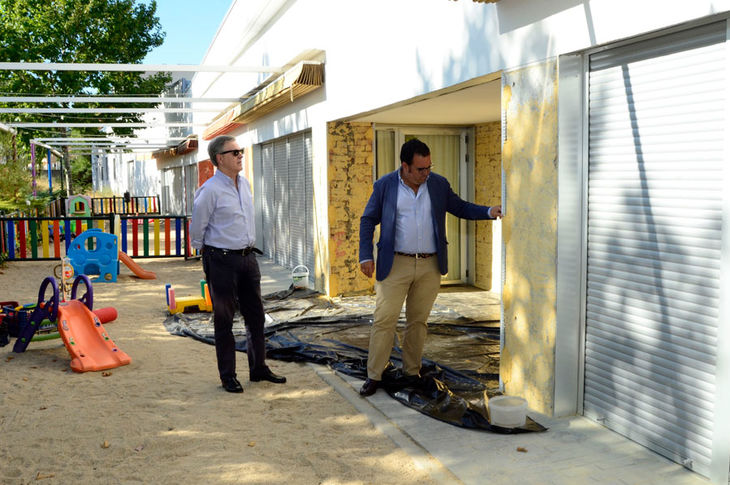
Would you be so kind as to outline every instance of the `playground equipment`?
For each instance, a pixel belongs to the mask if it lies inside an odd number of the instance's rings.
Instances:
[[[18,307],[18,302],[14,301],[5,301],[0,303],[0,347],[3,347],[9,343],[9,336],[10,338],[9,330],[10,320],[5,312],[6,312],[5,308],[12,309]]]
[[[57,293],[58,284],[54,281],[55,285],[44,280],[39,293],[39,302],[20,306],[16,301],[0,302],[0,347],[7,345],[10,337],[18,337],[12,350],[17,353],[21,353],[26,350],[31,341],[41,341],[62,337],[57,330],[57,323],[52,309],[55,304],[55,295],[49,304],[42,301],[48,284],[52,284],[55,289],[53,293]],[[117,317],[117,310],[112,307],[91,310],[101,323],[108,323],[114,321]],[[89,305],[93,304],[91,297],[88,298]],[[74,299],[76,290],[71,290]],[[59,302],[61,306],[65,302]]]
[[[169,314],[183,313],[187,311],[212,312],[212,304],[208,286],[206,280],[200,280],[201,292],[201,296],[197,297],[193,296],[188,297],[176,298],[174,290],[170,284],[166,284],[166,298]]]
[[[21,342],[16,342],[14,349],[15,353],[25,351],[30,342],[42,341],[60,338],[57,328],[57,322],[45,318],[39,323],[31,319],[34,310],[37,304],[29,304],[20,306],[15,302],[0,302],[0,347],[3,347],[9,343],[9,338],[17,338]],[[112,307],[91,310],[103,324],[114,322],[118,315],[116,309]],[[26,326],[34,326],[35,330],[30,341],[20,336]]]
[[[103,232],[101,229],[96,228],[86,230],[73,239],[67,253],[76,274],[93,275],[100,275],[95,281],[108,282],[116,282],[119,269],[117,239],[116,235]]]
[[[87,217],[91,215],[92,198],[84,195],[71,195],[66,201],[66,214],[70,217]]]
[[[7,311],[7,316],[8,320],[14,319],[17,327],[13,328],[8,324],[8,330],[11,335],[17,334],[17,338],[13,348],[13,352],[20,353],[25,351],[35,333],[40,329],[43,321],[47,320],[51,322],[55,322],[57,317],[59,302],[59,293],[57,284],[55,278],[47,277],[43,281],[39,290],[38,300],[29,317],[27,311],[16,310],[15,315],[12,311]],[[52,293],[50,299],[44,300],[46,289],[50,284],[52,288]]]
[[[156,274],[153,272],[145,270],[131,259],[125,252],[119,251],[118,255],[119,261],[123,263],[138,277],[142,279],[156,279]]]
[[[60,284],[62,295],[62,300],[65,301],[68,299],[74,273],[74,269],[70,259],[67,255],[62,258],[62,263],[54,267],[54,275]]]
[[[103,370],[113,368],[131,363],[131,358],[114,344],[102,325],[100,316],[92,312],[93,302],[93,290],[89,278],[82,274],[76,277],[71,289],[71,299],[63,304],[59,300],[59,292],[56,280],[52,277],[45,278],[40,287],[38,301],[27,323],[18,327],[18,338],[13,348],[13,352],[23,352],[44,320],[56,321],[58,332],[72,359],[70,364],[73,371],[80,372]],[[102,309],[104,318],[116,317],[116,310]],[[86,293],[77,299],[78,286],[82,282],[86,285]],[[52,293],[49,299],[45,300],[47,288],[51,285]]]
[[[93,228],[85,231],[78,235],[71,243],[67,255],[71,262],[74,271],[78,274],[100,275],[95,281],[106,282],[116,282],[119,271],[120,263],[124,263],[136,276],[142,279],[156,279],[156,273],[145,270],[131,259],[125,252],[118,250],[116,235],[103,232],[100,228]]]

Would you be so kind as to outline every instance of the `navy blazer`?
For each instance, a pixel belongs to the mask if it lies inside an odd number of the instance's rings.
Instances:
[[[391,269],[395,252],[395,230],[400,168],[380,178],[374,183],[373,190],[360,221],[359,261],[373,260],[373,238],[375,226],[381,224],[380,238],[377,244],[378,256],[376,263],[376,280],[381,281],[387,277]],[[475,220],[495,219],[489,216],[489,207],[466,202],[453,192],[447,179],[444,177],[432,172],[426,181],[431,202],[433,227],[436,235],[438,263],[441,274],[446,274],[448,270],[447,248],[445,214],[448,212],[460,218]]]

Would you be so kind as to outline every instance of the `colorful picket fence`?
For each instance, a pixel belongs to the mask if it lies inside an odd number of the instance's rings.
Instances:
[[[90,211],[92,216],[104,216],[114,214],[139,215],[160,215],[160,199],[158,195],[154,196],[134,196],[127,198],[119,196],[109,197],[91,197]],[[45,215],[52,217],[63,217],[67,215],[66,208],[66,197],[53,200],[46,208]]]
[[[160,203],[159,196],[132,196],[128,200],[123,197],[95,197],[91,198],[91,211],[93,215],[124,214],[147,214],[145,215],[159,214],[160,210]]]
[[[8,261],[41,260],[57,260],[67,253],[73,239],[87,229],[98,228],[105,232],[115,234],[119,237],[119,248],[133,258],[142,258],[183,257],[188,258],[198,256],[198,252],[190,246],[188,234],[189,222],[187,216],[131,216],[111,214],[107,216],[93,216],[86,218],[53,218],[49,217],[17,218],[0,217],[0,252],[6,255]]]

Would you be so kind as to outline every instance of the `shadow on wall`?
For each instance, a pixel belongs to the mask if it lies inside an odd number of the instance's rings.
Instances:
[[[433,77],[427,70],[429,53],[425,51],[417,53],[417,67],[421,79],[423,92],[430,92],[439,88],[456,84],[497,71],[496,66],[502,66],[508,63],[515,65],[523,65],[532,60],[541,60],[552,56],[552,37],[540,23],[520,40],[500,49],[499,37],[568,9],[583,4],[586,21],[585,27],[591,44],[595,44],[596,38],[589,2],[582,0],[554,0],[550,2],[535,2],[519,1],[480,5],[484,10],[484,15],[471,15],[465,10],[463,24],[466,37],[466,46],[461,56],[451,56],[444,64],[441,86],[434,86],[432,81]],[[487,15],[490,10],[497,15]]]
[[[691,443],[709,432],[707,419],[687,410],[694,398],[712,401],[713,397],[702,381],[715,371],[714,309],[719,305],[718,289],[713,286],[717,271],[708,255],[714,248],[696,248],[697,254],[687,252],[688,237],[721,232],[722,217],[697,210],[696,192],[677,190],[670,196],[663,196],[651,182],[657,175],[667,177],[673,166],[656,158],[657,150],[642,143],[641,117],[635,108],[642,96],[636,97],[628,65],[620,68],[633,139],[630,177],[623,176],[620,196],[613,197],[615,172],[598,146],[589,188],[589,199],[594,199],[595,219],[603,223],[592,228],[589,211],[588,258],[588,283],[586,305],[586,379],[585,384],[586,414],[596,419],[604,418],[615,429],[646,442],[659,443],[665,455],[692,468]],[[676,141],[689,140],[694,135],[678,135],[670,128]],[[675,222],[677,213],[693,214],[697,216],[683,218],[681,223]],[[598,92],[597,110],[602,98]],[[635,433],[639,426],[647,431]]]
[[[524,1],[498,2],[496,6],[497,15],[499,23],[499,34],[507,33],[541,20],[563,11],[581,4],[586,4],[585,0],[550,0],[549,2],[545,1],[533,2]]]

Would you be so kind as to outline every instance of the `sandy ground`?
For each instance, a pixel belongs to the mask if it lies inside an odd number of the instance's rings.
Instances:
[[[113,306],[118,310],[119,319],[104,326],[117,345],[132,358],[132,364],[103,372],[74,373],[69,367],[70,357],[60,339],[31,343],[25,353],[13,354],[11,344],[0,349],[0,484],[137,483],[355,484],[364,483],[432,484],[427,471],[417,468],[410,457],[372,426],[371,422],[321,379],[309,365],[269,361],[275,372],[287,375],[288,384],[249,383],[245,353],[238,353],[238,373],[245,390],[244,394],[226,394],[219,385],[213,347],[190,339],[169,335],[162,323],[166,316],[164,283],[173,283],[177,296],[198,295],[202,270],[198,261],[168,260],[137,260],[143,268],[158,273],[155,280],[139,280],[123,265],[117,282],[94,284],[94,308]],[[0,269],[0,300],[16,300],[22,303],[35,302],[42,279],[53,274],[54,262],[13,262]]]

